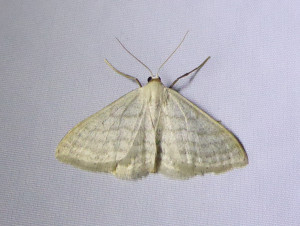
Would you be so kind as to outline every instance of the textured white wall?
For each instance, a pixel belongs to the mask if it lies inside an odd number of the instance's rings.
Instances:
[[[0,1],[0,137],[0,225],[259,225],[297,225],[300,221],[299,167],[300,123],[298,119],[300,114],[300,2],[296,0],[286,1],[215,0],[203,1],[29,1]],[[118,37],[133,53],[155,71],[180,41],[188,29],[189,35],[179,50],[160,72],[163,83],[169,86],[174,79],[198,65],[208,56],[213,57],[190,83],[188,78],[177,83],[175,88],[234,132],[244,144],[249,157],[249,164],[246,168],[231,171],[226,174],[201,176],[185,181],[171,180],[160,175],[153,175],[136,182],[118,180],[110,175],[85,172],[60,163],[54,157],[55,148],[65,133],[77,123],[133,89],[138,85],[115,73],[102,61],[106,57],[121,71],[138,77],[144,85],[149,73],[125,52],[113,37]]]

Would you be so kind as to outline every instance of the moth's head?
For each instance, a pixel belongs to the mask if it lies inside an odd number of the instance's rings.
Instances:
[[[158,76],[151,76],[147,79],[148,83],[152,81],[157,81],[161,82],[161,78]]]

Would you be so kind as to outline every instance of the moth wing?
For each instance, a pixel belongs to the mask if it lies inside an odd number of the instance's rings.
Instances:
[[[148,174],[152,169],[154,164],[156,151],[155,144],[155,136],[153,128],[142,97],[142,88],[133,91],[127,94],[103,109],[83,121],[69,131],[59,144],[56,151],[56,158],[63,162],[86,170],[113,173],[118,177],[124,179],[135,179]]]
[[[247,165],[248,161],[247,155],[242,145],[234,135],[211,117],[177,92],[169,88],[165,88],[165,99],[162,106],[157,136],[159,140],[161,149],[160,154],[159,172],[173,178],[188,178],[200,174],[211,173],[209,172],[219,173],[224,172],[236,167],[241,167]]]

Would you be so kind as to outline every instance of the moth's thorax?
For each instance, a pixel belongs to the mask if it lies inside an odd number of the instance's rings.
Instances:
[[[165,87],[164,86],[159,79],[152,79],[147,85],[142,88],[143,95],[147,103],[151,105],[155,105],[159,103],[161,100],[161,96],[163,95],[163,91]]]
[[[152,79],[147,85],[142,88],[143,95],[144,100],[149,108],[150,114],[154,128],[158,127],[157,126],[158,121],[160,113],[161,106],[163,99],[165,86],[161,83],[160,79]]]

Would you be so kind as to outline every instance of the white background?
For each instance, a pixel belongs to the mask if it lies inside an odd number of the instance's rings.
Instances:
[[[284,1],[267,0],[147,1],[25,1],[0,1],[0,152],[0,225],[300,225],[300,172],[299,161],[300,131],[300,2],[296,0]],[[113,72],[103,61],[107,57],[119,70],[137,77],[144,85],[150,74],[123,50],[114,38],[117,37],[138,57],[155,71],[178,44],[187,30],[191,31],[182,46],[160,73],[163,83],[168,85],[179,76],[199,65],[208,56],[212,57],[192,81],[188,78],[177,83],[175,89],[225,125],[237,135],[245,147],[249,157],[249,165],[245,168],[231,171],[225,174],[198,176],[186,181],[171,180],[161,175],[151,175],[139,181],[122,181],[111,175],[86,172],[58,162],[54,156],[56,146],[67,131],[79,122],[128,92],[138,87],[135,83]]]

